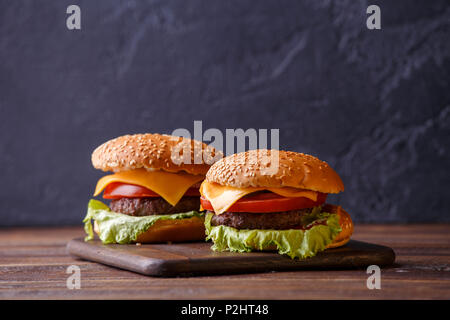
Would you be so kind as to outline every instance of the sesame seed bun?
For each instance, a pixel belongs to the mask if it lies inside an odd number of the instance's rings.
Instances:
[[[126,135],[110,140],[96,148],[92,154],[92,163],[95,168],[100,170],[117,172],[126,171],[142,168],[150,170],[162,170],[170,172],[177,172],[184,171],[191,174],[198,175],[205,175],[214,160],[222,157],[222,153],[207,145],[198,141],[185,138],[168,135],[154,134],[135,134],[133,135]],[[184,154],[183,149],[191,154]],[[193,161],[195,157],[197,161]]]
[[[134,243],[152,243],[175,242],[197,241],[205,239],[205,232],[204,219],[197,217],[172,220],[158,220],[145,232],[139,235]],[[94,220],[94,231],[99,235],[99,229],[98,224]]]
[[[344,190],[344,186],[342,181],[338,174],[325,162],[320,160],[313,156],[289,151],[267,150],[253,150],[231,155],[216,162],[207,173],[205,180],[212,183],[239,188],[256,187],[277,188],[275,187],[291,187],[304,189],[326,193],[338,193]],[[277,168],[275,160],[278,156],[278,166]],[[272,171],[270,169],[272,165],[276,169]]]

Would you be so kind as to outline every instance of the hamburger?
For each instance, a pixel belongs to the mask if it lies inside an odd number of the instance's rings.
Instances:
[[[345,245],[349,240],[353,230],[353,223],[348,213],[339,206],[326,203],[327,194],[338,193],[344,190],[343,182],[337,173],[326,163],[310,155],[288,151],[268,150],[252,150],[223,158],[211,166],[200,188],[202,208],[207,210],[205,221],[207,240],[213,240],[212,250],[218,251],[249,252],[255,250],[275,250],[292,258],[304,258],[314,256],[320,251]],[[277,168],[270,173],[267,169],[276,158]]]
[[[95,231],[103,243],[147,243],[204,240],[205,235],[204,222],[204,212],[200,212],[199,187],[212,162],[222,155],[214,149],[198,141],[174,136],[155,134],[137,134],[122,136],[111,140],[99,146],[92,154],[92,163],[95,168],[113,173],[99,179],[95,188],[94,197],[103,193],[103,198],[110,201],[109,205],[97,200],[90,200],[86,217],[83,219],[87,236],[85,240],[93,239]]]

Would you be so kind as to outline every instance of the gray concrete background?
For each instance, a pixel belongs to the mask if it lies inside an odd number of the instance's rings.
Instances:
[[[368,31],[365,25],[368,1],[199,1],[46,1],[17,0],[0,2],[0,226],[79,224],[84,215],[86,206],[97,180],[103,174],[91,168],[90,155],[96,146],[111,138],[127,133],[150,132],[170,133],[177,128],[193,129],[193,120],[202,120],[205,128],[280,128],[281,148],[313,154],[330,163],[341,174],[346,187],[345,192],[329,199],[344,206],[357,222],[399,222],[450,221],[449,209],[446,205],[449,190],[450,56],[449,26],[450,10],[448,1],[376,1],[382,11],[382,31]],[[69,31],[66,27],[66,9],[69,4],[78,4],[82,11],[82,31]]]

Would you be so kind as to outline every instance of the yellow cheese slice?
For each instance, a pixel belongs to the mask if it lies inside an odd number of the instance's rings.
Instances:
[[[115,182],[127,183],[144,187],[158,194],[174,207],[191,186],[203,180],[205,176],[201,175],[193,175],[186,173],[174,173],[166,172],[161,170],[157,171],[149,171],[145,169],[138,169],[128,171],[120,172],[102,177],[98,182],[93,196],[99,195],[105,188],[109,184]]]
[[[264,190],[267,190],[285,197],[305,197],[313,201],[317,201],[318,192],[307,190],[288,187],[272,188],[257,188],[253,187],[245,188],[239,188],[219,185],[215,183],[211,183],[204,181],[200,188],[200,194],[210,201],[215,213],[220,214],[224,212],[232,206],[237,201],[241,198],[251,193]]]

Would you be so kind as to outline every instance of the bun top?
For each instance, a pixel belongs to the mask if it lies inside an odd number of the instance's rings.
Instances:
[[[152,134],[135,134],[133,135],[125,135],[108,141],[96,148],[92,154],[92,164],[97,169],[116,172],[127,171],[142,168],[149,170],[162,170],[170,172],[177,172],[184,171],[191,174],[198,175],[205,175],[213,162],[222,157],[222,153],[203,143],[195,140],[170,135]]]
[[[284,151],[260,149],[234,154],[224,158],[212,165],[206,176],[206,181],[222,185],[240,188],[253,187],[264,187],[268,188],[283,187],[291,187],[304,189],[326,193],[338,193],[344,190],[343,182],[339,176],[326,162],[322,161],[317,158],[310,155],[288,151]],[[276,166],[276,158],[278,155],[278,166]]]

